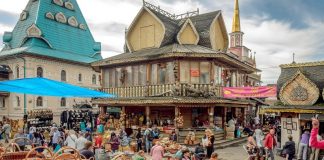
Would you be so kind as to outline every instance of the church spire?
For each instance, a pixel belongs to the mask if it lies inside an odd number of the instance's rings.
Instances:
[[[232,32],[241,32],[240,21],[240,17],[239,4],[238,0],[235,0],[234,13],[232,27]]]

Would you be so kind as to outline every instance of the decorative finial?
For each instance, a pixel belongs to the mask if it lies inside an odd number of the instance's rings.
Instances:
[[[232,26],[232,32],[241,32],[240,23],[240,17],[239,4],[238,0],[235,0],[234,12]]]

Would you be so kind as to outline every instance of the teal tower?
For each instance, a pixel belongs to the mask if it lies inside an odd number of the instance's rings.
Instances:
[[[20,15],[19,21],[17,23],[12,32],[5,32],[3,36],[4,47],[0,53],[0,56],[7,56],[19,54],[30,54],[38,56],[43,56],[58,59],[81,63],[91,63],[102,59],[101,54],[101,43],[95,41],[78,5],[76,0],[29,0],[27,5]]]

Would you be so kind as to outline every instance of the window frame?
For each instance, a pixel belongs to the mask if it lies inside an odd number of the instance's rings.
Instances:
[[[38,66],[36,70],[36,77],[41,78],[45,77],[44,76],[44,69],[42,67]],[[38,74],[42,73],[41,74],[41,75]],[[40,71],[41,71],[41,72],[40,73]]]
[[[61,81],[63,82],[67,82],[67,74],[65,70],[61,70]],[[63,78],[63,76],[64,76],[64,77]]]
[[[39,96],[36,98],[36,107],[43,107],[44,105],[44,101],[43,97]]]

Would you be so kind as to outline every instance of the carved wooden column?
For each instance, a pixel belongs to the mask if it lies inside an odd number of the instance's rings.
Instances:
[[[150,123],[150,106],[146,106],[145,108],[145,112],[147,124],[148,124],[149,121]]]
[[[213,128],[214,124],[214,107],[209,107],[208,110],[209,118],[209,122],[210,126],[212,126]]]
[[[175,119],[179,114],[179,107],[177,105],[175,108]],[[175,128],[177,129],[178,127],[176,121],[174,121]]]

